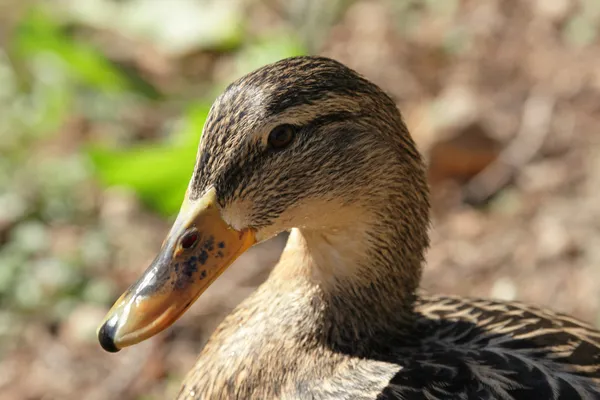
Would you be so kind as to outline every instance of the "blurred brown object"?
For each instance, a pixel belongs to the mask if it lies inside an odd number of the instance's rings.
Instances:
[[[435,142],[429,152],[430,163],[429,168],[429,179],[431,184],[435,185],[447,180],[452,180],[462,184],[467,182],[496,160],[501,151],[501,143],[487,135],[481,124],[473,123],[449,138]]]

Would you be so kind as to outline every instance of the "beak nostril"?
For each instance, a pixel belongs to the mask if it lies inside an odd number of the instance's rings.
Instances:
[[[197,231],[193,230],[185,233],[184,234],[181,239],[180,243],[182,248],[186,250],[193,248],[198,241],[199,237],[199,233]]]

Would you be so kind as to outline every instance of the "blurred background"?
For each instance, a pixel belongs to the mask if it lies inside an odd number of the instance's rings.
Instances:
[[[264,280],[285,242],[285,235],[255,248],[237,261],[173,328],[151,340],[116,354],[106,354],[97,343],[94,331],[112,303],[152,260],[178,209],[193,167],[197,145],[209,105],[227,83],[255,68],[287,56],[321,53],[342,61],[384,88],[396,101],[429,165],[434,207],[433,242],[422,287],[435,292],[525,301],[566,312],[599,326],[600,317],[600,3],[596,0],[313,0],[0,0],[0,399],[172,399],[208,335],[225,314]]]

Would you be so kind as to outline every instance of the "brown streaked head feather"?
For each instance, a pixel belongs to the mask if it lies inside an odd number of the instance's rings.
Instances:
[[[376,86],[342,64],[323,57],[298,57],[271,64],[245,76],[230,85],[214,104],[205,126],[197,163],[189,190],[190,198],[198,198],[210,184],[216,187],[221,205],[225,208],[231,203],[249,201],[254,205],[247,223],[258,228],[270,225],[282,211],[306,199],[330,199],[347,204],[364,201],[371,189],[382,188],[380,181],[404,171],[407,182],[397,182],[393,184],[407,183],[406,192],[418,192],[419,196],[410,207],[427,218],[428,207],[426,186],[421,159],[393,101]],[[271,129],[282,124],[291,124],[297,128],[297,137],[290,147],[282,151],[267,151],[266,138]],[[295,179],[302,176],[312,179]]]

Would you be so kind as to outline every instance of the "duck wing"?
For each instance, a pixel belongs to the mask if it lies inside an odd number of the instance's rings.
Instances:
[[[600,399],[600,333],[591,326],[569,316],[518,303],[511,303],[443,296],[422,296],[416,306],[420,316],[413,343],[408,340],[409,345],[395,347],[393,353],[401,367],[377,398],[378,400],[397,399],[409,400],[426,399],[480,399],[527,400]]]

